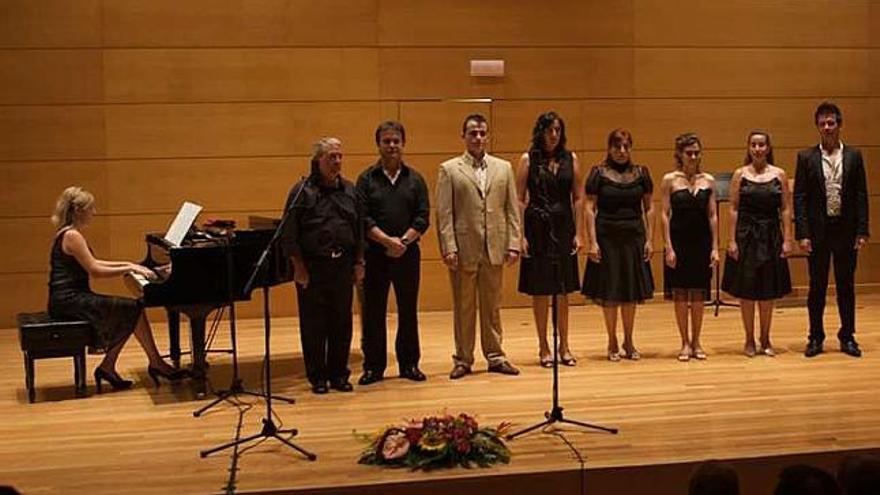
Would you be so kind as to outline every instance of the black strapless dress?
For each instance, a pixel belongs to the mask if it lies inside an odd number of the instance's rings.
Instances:
[[[710,300],[710,284],[712,273],[710,266],[712,243],[712,237],[708,214],[708,205],[711,195],[711,190],[705,187],[694,194],[687,189],[681,189],[672,193],[670,199],[671,207],[670,232],[672,247],[676,254],[676,268],[670,268],[664,264],[664,294],[667,299],[672,298],[673,289],[698,290],[702,291],[704,300]]]
[[[776,299],[791,292],[791,280],[787,259],[781,257],[783,238],[780,219],[780,211],[782,204],[782,184],[778,178],[765,182],[751,181],[743,177],[740,184],[739,207],[736,229],[736,240],[739,252],[739,260],[734,260],[728,255],[725,260],[724,275],[722,279],[722,289],[735,297],[750,300],[765,300]]]

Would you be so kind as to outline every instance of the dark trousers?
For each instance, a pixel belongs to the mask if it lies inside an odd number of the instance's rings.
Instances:
[[[386,322],[389,287],[393,284],[398,309],[398,325],[395,343],[398,365],[401,370],[413,366],[417,366],[420,358],[420,349],[418,331],[417,308],[420,279],[420,251],[417,243],[409,246],[401,258],[391,258],[382,253],[376,253],[370,249],[366,256],[366,271],[364,280],[363,321],[362,349],[364,356],[363,369],[383,373],[387,364],[387,326]]]
[[[334,259],[326,258],[305,261],[311,278],[306,289],[296,285],[299,311],[301,345],[308,379],[313,385],[328,380],[348,379],[350,372],[348,364],[352,334],[352,303],[353,291],[352,284],[353,264],[350,255]]]
[[[855,332],[855,306],[854,277],[857,261],[857,252],[854,248],[855,239],[850,235],[846,234],[838,224],[831,222],[827,227],[824,241],[812,244],[812,252],[809,257],[809,268],[810,284],[808,298],[808,308],[810,324],[809,335],[810,340],[824,341],[825,335],[823,321],[830,266],[833,259],[838,309],[840,317],[841,326],[838,332],[838,337],[842,342],[852,339]]]

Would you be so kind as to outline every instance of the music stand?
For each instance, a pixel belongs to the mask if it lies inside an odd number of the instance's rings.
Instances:
[[[286,433],[292,437],[298,435],[298,430],[294,428],[286,429],[279,429],[273,419],[271,384],[271,363],[270,340],[271,329],[270,320],[269,293],[268,284],[262,284],[264,322],[265,376],[264,380],[265,386],[266,414],[262,421],[263,425],[260,432],[244,438],[234,440],[212,448],[200,451],[200,457],[204,458],[213,453],[256,440],[266,438],[274,438],[305,456],[308,460],[313,461],[317,459],[316,455],[306,450],[281,435]],[[308,183],[304,177],[289,206],[285,211],[272,237],[263,251],[251,275],[244,288],[244,293],[248,293],[259,275],[264,271],[269,252],[276,243],[297,203],[299,197]]]
[[[721,172],[714,174],[715,182],[715,192],[716,214],[719,214],[721,203],[729,202],[730,184],[732,179],[733,173],[729,172]],[[721,260],[715,265],[715,294],[713,300],[705,303],[706,306],[714,306],[714,317],[719,316],[719,307],[739,307],[739,304],[727,302],[721,299]]]
[[[559,399],[559,378],[558,369],[559,365],[558,352],[558,311],[557,294],[566,294],[563,278],[560,274],[562,263],[559,256],[558,241],[555,235],[553,221],[546,214],[547,218],[542,222],[549,233],[550,242],[549,249],[553,270],[553,283],[556,288],[551,296],[551,320],[553,332],[552,398],[551,409],[544,413],[545,420],[505,436],[506,440],[513,440],[517,437],[523,435],[536,429],[552,425],[558,422],[570,424],[586,428],[598,430],[614,434],[618,434],[618,429],[592,424],[570,419],[564,417]]]

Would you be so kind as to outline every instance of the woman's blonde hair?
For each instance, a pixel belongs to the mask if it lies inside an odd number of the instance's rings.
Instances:
[[[56,228],[60,229],[74,224],[78,217],[85,211],[94,205],[94,196],[89,192],[78,186],[72,186],[66,188],[61,194],[56,201],[54,212],[51,219]]]

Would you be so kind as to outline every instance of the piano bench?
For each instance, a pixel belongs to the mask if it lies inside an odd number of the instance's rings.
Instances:
[[[74,361],[74,379],[77,397],[86,395],[85,352],[91,340],[92,329],[90,323],[86,321],[61,320],[53,319],[45,312],[37,313],[21,313],[17,315],[20,346],[24,355],[25,373],[25,383],[28,395],[28,402],[33,403],[35,399],[34,376],[34,361],[38,359],[65,357],[72,357]]]

